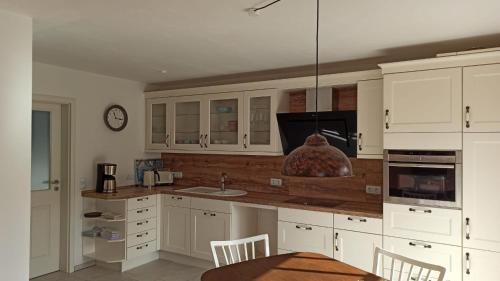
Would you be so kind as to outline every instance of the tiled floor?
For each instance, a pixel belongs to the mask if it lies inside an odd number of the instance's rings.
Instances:
[[[185,265],[163,260],[158,260],[128,271],[121,273],[95,266],[75,272],[71,274],[58,272],[33,279],[31,281],[199,281],[202,274],[206,269]]]

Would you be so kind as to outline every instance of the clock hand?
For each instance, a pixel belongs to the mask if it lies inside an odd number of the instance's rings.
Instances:
[[[113,111],[111,112],[113,113],[115,120],[117,118],[116,115],[117,114]]]

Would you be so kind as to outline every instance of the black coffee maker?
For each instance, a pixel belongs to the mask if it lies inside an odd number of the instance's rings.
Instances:
[[[117,166],[116,164],[106,163],[97,163],[97,175],[96,192],[103,193],[112,193],[116,192],[116,180],[115,178]]]

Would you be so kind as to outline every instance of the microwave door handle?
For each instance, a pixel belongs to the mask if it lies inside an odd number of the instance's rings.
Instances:
[[[451,165],[433,164],[427,164],[407,163],[389,163],[388,166],[391,167],[405,167],[424,168],[429,168],[448,169],[454,169],[455,167],[455,165]]]

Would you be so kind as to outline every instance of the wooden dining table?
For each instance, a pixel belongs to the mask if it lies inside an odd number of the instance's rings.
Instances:
[[[265,257],[221,267],[209,270],[202,275],[201,281],[248,281],[252,280],[265,281],[305,281],[309,280],[314,281],[383,281],[384,279],[375,275],[323,255],[314,253],[301,252]]]

